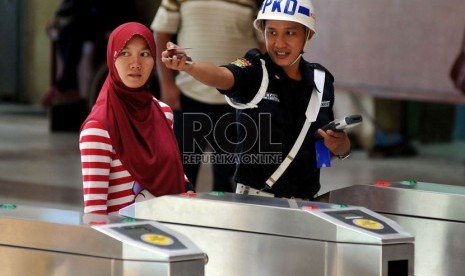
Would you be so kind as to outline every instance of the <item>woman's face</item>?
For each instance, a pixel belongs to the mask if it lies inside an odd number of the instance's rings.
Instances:
[[[115,64],[119,77],[128,88],[140,88],[146,84],[152,73],[155,62],[149,47],[145,40],[140,36],[136,35],[130,39],[116,59]]]
[[[266,20],[264,31],[267,51],[274,62],[278,65],[284,67],[291,65],[302,51],[306,41],[306,30],[304,26],[299,23],[289,21],[275,20]]]

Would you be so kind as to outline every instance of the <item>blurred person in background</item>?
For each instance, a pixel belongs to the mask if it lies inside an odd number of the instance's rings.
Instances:
[[[200,158],[205,152],[209,152],[213,158],[208,161],[212,164],[213,174],[213,190],[229,192],[233,191],[233,184],[232,179],[235,168],[233,157],[235,152],[234,145],[237,135],[234,125],[234,109],[228,105],[223,95],[219,94],[214,87],[210,87],[200,82],[185,72],[176,73],[164,66],[162,62],[157,62],[157,68],[158,78],[160,83],[162,100],[172,107],[175,113],[175,121],[174,128],[182,156],[183,164],[187,176],[195,186],[201,162]],[[185,1],[177,0],[162,0],[161,4],[151,25],[158,48],[163,49],[168,41],[176,40],[181,47],[189,47],[189,54],[193,59],[211,62],[218,65],[223,64],[242,56],[247,49],[254,48],[263,48],[263,43],[260,34],[253,27],[253,22],[262,0],[189,0]],[[220,125],[231,126],[223,131],[216,127]],[[196,129],[196,123],[201,123],[201,129]]]
[[[109,33],[116,27],[124,22],[137,21],[136,10],[134,0],[63,0],[55,13],[49,20],[46,27],[48,35],[54,45],[54,51],[56,63],[56,70],[53,77],[53,83],[42,99],[43,107],[49,107],[53,104],[72,103],[87,97],[87,91],[90,81],[79,77],[79,67],[83,57],[87,57],[85,66],[88,71],[92,71],[105,61],[105,51]],[[92,72],[85,72],[89,78],[93,76]]]

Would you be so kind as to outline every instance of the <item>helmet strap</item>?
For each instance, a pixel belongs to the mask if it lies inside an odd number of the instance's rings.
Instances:
[[[302,56],[303,55],[303,51],[301,51],[301,52],[296,58],[289,66],[291,66],[295,64]]]

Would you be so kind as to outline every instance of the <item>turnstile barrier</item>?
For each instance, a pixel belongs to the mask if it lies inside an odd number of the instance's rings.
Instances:
[[[110,224],[89,226],[82,224],[82,213],[72,211],[8,204],[0,204],[0,275],[5,276],[30,275],[39,276],[53,276],[64,275],[69,276],[96,275],[120,276],[131,275],[146,276],[144,275],[199,276],[203,275],[207,256],[197,246],[184,236],[161,224],[153,221],[122,220],[122,218],[114,218]]]
[[[463,240],[465,236],[465,187],[459,186],[420,182],[410,180],[397,182],[383,181],[378,181],[372,184],[364,185],[355,185],[336,190],[330,192],[329,202],[333,203],[363,206],[395,221],[415,237],[415,275],[431,275],[452,276],[463,275],[465,271],[465,263],[462,258],[465,254],[465,244]]]
[[[287,199],[214,192],[189,195],[176,195],[164,196],[136,203],[121,210],[120,215],[140,219],[155,220],[187,236],[208,254],[210,260],[206,266],[206,275],[234,276],[239,275],[293,275],[396,276],[413,275],[414,249],[414,238],[393,221],[362,207]]]

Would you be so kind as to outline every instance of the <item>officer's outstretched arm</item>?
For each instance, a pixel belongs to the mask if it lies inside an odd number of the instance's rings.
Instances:
[[[182,48],[180,48],[168,41],[167,50],[163,51],[161,55],[161,60],[167,68],[179,71],[183,71],[189,74],[199,81],[209,86],[215,87],[222,90],[227,90],[233,87],[234,83],[234,75],[226,68],[217,66],[211,63],[197,62],[188,61],[187,56]]]

